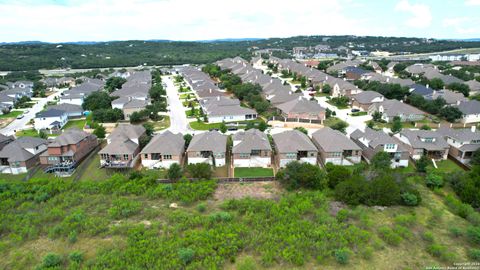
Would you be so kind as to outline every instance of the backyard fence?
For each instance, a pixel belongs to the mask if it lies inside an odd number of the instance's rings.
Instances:
[[[238,183],[245,182],[268,182],[275,181],[275,177],[271,176],[272,177],[224,177],[214,178],[217,179],[218,183],[225,183],[240,182]],[[159,179],[158,178],[157,182],[162,184],[175,183],[182,180]],[[195,178],[187,178],[187,180],[194,181],[199,181],[203,179]]]

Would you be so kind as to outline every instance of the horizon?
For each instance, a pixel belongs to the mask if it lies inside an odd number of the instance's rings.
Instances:
[[[223,2],[218,0],[195,1],[189,0],[171,1],[135,0],[131,1],[123,0],[82,1],[78,0],[24,0],[20,1],[0,0],[0,10],[4,14],[0,18],[0,24],[10,26],[5,28],[0,35],[0,43],[13,43],[35,41],[50,43],[93,42],[103,42],[137,40],[204,41],[231,39],[262,39],[317,35],[334,36],[344,35],[424,38],[455,40],[475,39],[480,37],[480,30],[475,26],[480,25],[480,19],[476,15],[480,10],[480,0],[445,1],[439,2],[432,0],[361,1],[345,0],[322,0],[313,2],[306,0],[296,1],[295,6],[308,8],[292,8],[272,0],[257,2],[252,0]]]

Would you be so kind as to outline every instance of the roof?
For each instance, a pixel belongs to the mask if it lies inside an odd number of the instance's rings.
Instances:
[[[73,104],[66,103],[62,103],[62,104],[53,105],[46,108],[48,109],[52,109],[59,110],[67,112],[83,112],[82,106]]]
[[[361,75],[371,72],[364,69],[358,67],[352,66],[347,66],[349,67],[345,67],[344,70],[345,72],[352,73],[359,75]]]
[[[368,142],[368,146],[372,148],[375,148],[380,145],[393,144],[398,144],[393,138],[384,132],[379,130],[379,131],[371,129],[367,127],[366,127],[364,132],[358,129],[353,132],[350,134],[350,138],[357,140],[361,139],[362,138],[366,139]]]
[[[8,158],[8,162],[21,162],[29,160],[35,156],[30,152],[25,149],[34,148],[43,144],[47,144],[47,141],[43,139],[32,137],[21,137],[16,140],[6,145],[0,152],[0,158]]]
[[[113,140],[113,141],[101,150],[100,149],[99,154],[121,155],[122,154],[133,154],[136,150],[140,146],[128,138],[124,138],[124,139]]]
[[[312,138],[317,144],[320,147],[326,152],[340,152],[346,150],[361,150],[361,148],[342,133],[340,131],[331,129],[330,127],[325,127],[321,129],[312,134]]]
[[[198,134],[193,137],[186,152],[210,151],[217,153],[225,153],[226,151],[227,136],[221,134],[217,131],[210,131]]]
[[[107,138],[107,139],[114,140],[119,137],[121,138],[136,139],[137,139],[143,135],[146,131],[144,127],[140,125],[125,124],[123,123],[117,126]]]
[[[151,140],[144,148],[140,153],[157,153],[175,155],[181,155],[184,151],[185,141],[181,133],[175,134],[167,130],[160,134],[155,135]]]
[[[387,99],[382,102],[377,104],[377,108],[378,108],[383,105],[384,111],[383,113],[390,117],[393,116],[397,116],[401,114],[405,115],[412,114],[420,114],[424,115],[425,113],[422,111],[412,106],[399,101],[394,99],[390,100],[391,99]]]
[[[457,106],[460,111],[465,115],[476,114],[480,114],[480,102],[476,100],[467,100],[469,101],[464,101],[460,102]]]
[[[476,131],[472,131],[471,129],[454,129],[446,127],[442,127],[437,130],[437,132],[445,136],[451,137],[451,138],[456,140],[457,141],[465,142],[469,142],[473,140],[480,140],[480,132]]]
[[[408,140],[410,145],[414,148],[419,148],[429,150],[431,151],[448,149],[450,145],[446,142],[441,134],[435,131],[429,130],[417,130],[405,129],[400,132],[400,137],[406,137]],[[427,138],[434,138],[434,142],[426,142],[421,140]]]
[[[304,113],[317,114],[326,110],[322,107],[316,101],[308,100],[300,96],[301,97],[286,102],[278,105],[276,107],[286,113]]]
[[[372,100],[376,98],[381,98],[385,97],[381,94],[375,91],[364,91],[360,93],[353,96],[352,98],[361,104],[370,103],[372,103]]]
[[[297,130],[290,130],[286,131],[272,135],[274,141],[277,149],[281,153],[289,153],[301,151],[318,151],[316,147],[307,135]]]
[[[471,80],[464,83],[469,86],[471,92],[475,92],[480,91],[480,82],[476,80]]]
[[[414,84],[410,86],[411,92],[413,94],[417,94],[423,96],[429,95],[433,94],[434,90],[423,85],[419,84]]]
[[[49,143],[49,146],[63,146],[76,144],[81,141],[85,139],[85,138],[92,137],[96,139],[96,136],[92,134],[86,132],[75,128],[71,128],[66,130],[52,141],[52,142]]]
[[[60,117],[64,115],[65,115],[65,111],[51,108],[44,111],[40,112],[36,114],[36,118],[43,118],[56,117]]]
[[[233,141],[234,147],[233,145],[232,153],[249,153],[253,150],[267,150],[272,151],[270,143],[266,134],[257,129],[250,129],[246,131],[237,132],[233,137]]]

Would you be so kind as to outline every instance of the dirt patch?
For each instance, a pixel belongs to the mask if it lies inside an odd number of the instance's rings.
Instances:
[[[214,199],[218,200],[239,199],[248,197],[262,199],[273,199],[278,198],[282,190],[280,186],[277,182],[246,182],[242,183],[225,183],[219,184],[214,195]]]

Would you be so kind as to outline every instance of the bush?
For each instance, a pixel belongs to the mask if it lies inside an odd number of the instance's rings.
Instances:
[[[348,218],[349,214],[348,210],[344,209],[342,209],[337,212],[336,218],[338,222],[345,222]]]
[[[198,212],[202,213],[206,211],[206,207],[207,208],[205,203],[199,203],[196,208]]]
[[[467,237],[471,242],[476,244],[480,244],[480,227],[476,226],[471,226],[467,228],[467,232],[466,233]]]
[[[416,171],[418,172],[425,173],[430,162],[426,155],[422,155],[420,159],[418,160],[417,161],[415,165],[416,165]]]
[[[325,173],[318,166],[307,163],[300,163],[295,161],[293,162],[289,162],[284,169],[280,170],[277,174],[277,178],[283,186],[290,190],[302,188],[317,189],[323,189],[326,187],[327,181]]]
[[[239,261],[236,268],[238,270],[253,270],[257,269],[255,261],[252,257],[248,256]]]
[[[390,228],[386,226],[383,226],[378,229],[380,236],[386,243],[394,246],[398,246],[400,243],[402,239],[402,237],[400,236]]]
[[[71,253],[70,252],[69,259],[74,262],[79,263],[83,262],[84,259],[83,254],[84,253],[77,251],[75,251]]]
[[[480,249],[473,248],[468,251],[468,257],[473,260],[478,261],[480,261]]]
[[[427,252],[431,255],[435,257],[439,258],[443,257],[447,250],[445,246],[438,244],[432,244],[427,247]]]
[[[167,178],[174,181],[179,179],[182,177],[183,173],[182,169],[180,165],[176,163],[172,163],[167,171]]]
[[[348,264],[351,251],[347,248],[342,248],[334,251],[334,256],[336,261],[340,264],[344,265]]]
[[[342,181],[349,179],[351,177],[351,173],[349,169],[344,166],[334,165],[328,162],[326,166],[328,182],[328,186],[333,189],[337,186],[336,185]]]
[[[418,196],[414,194],[409,192],[404,192],[406,193],[402,193],[401,196],[402,203],[407,206],[418,206],[419,202]]]
[[[422,235],[422,239],[426,241],[431,243],[434,242],[434,237],[433,233],[429,231],[425,231]]]
[[[452,236],[456,238],[460,237],[463,234],[461,229],[457,227],[450,227],[449,230]]]
[[[61,265],[63,260],[61,256],[57,254],[53,253],[48,253],[44,258],[42,262],[42,268],[50,268],[57,267]]]
[[[189,248],[182,248],[178,250],[178,255],[181,261],[186,265],[193,261],[195,253],[195,252],[193,249]]]
[[[70,243],[74,243],[77,242],[77,232],[74,230],[70,232],[68,236],[68,240]]]
[[[210,164],[204,163],[198,163],[196,164],[191,164],[187,165],[186,170],[188,172],[189,176],[193,178],[204,179],[211,179],[213,172],[212,167]]]
[[[431,189],[443,187],[444,183],[443,181],[443,177],[439,175],[433,173],[429,173],[428,175],[427,173],[426,179],[425,177],[427,187],[431,188]]]
[[[413,214],[404,214],[406,215],[400,214],[402,215],[397,215],[394,219],[396,224],[404,226],[411,227],[416,224],[416,216]]]
[[[108,211],[111,217],[111,218],[116,219],[127,218],[140,212],[141,208],[141,203],[137,201],[133,201],[125,199],[118,199],[114,201],[113,200],[112,206]]]

